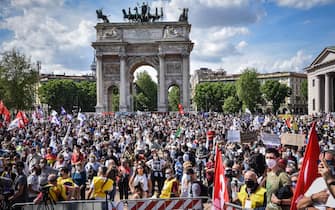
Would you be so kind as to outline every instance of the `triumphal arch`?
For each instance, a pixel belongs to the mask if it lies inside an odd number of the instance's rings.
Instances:
[[[91,44],[96,52],[97,101],[96,110],[98,112],[110,111],[110,99],[109,101],[110,88],[113,86],[119,88],[119,111],[124,112],[131,111],[131,92],[133,84],[133,73],[139,66],[146,65],[152,66],[158,73],[158,99],[157,110],[163,112],[168,111],[168,88],[174,85],[179,87],[180,91],[180,100],[186,112],[190,108],[190,53],[194,47],[189,37],[191,26],[188,22],[187,13],[189,9],[183,9],[178,21],[172,22],[164,22],[160,20],[163,15],[163,10],[158,11],[158,9],[151,14],[148,5],[142,5],[142,7],[122,11],[126,22],[110,22],[107,17],[101,10],[97,10],[97,16],[105,21],[96,25],[96,41]]]

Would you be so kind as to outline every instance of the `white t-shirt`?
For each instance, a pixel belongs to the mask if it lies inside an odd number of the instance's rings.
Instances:
[[[327,207],[335,208],[335,199],[329,191],[327,187],[327,185],[323,177],[317,177],[319,178],[315,179],[309,188],[305,193],[305,196],[308,197],[312,195],[313,194],[317,193],[326,189],[329,194],[328,200],[327,200],[326,204],[324,204],[314,203],[313,206],[321,210],[326,210],[326,206]]]
[[[148,181],[148,176],[145,174],[141,175],[137,174],[134,179],[133,185],[134,187],[138,185],[140,182],[143,189],[144,193],[145,192],[149,190]]]
[[[35,191],[39,191],[39,180],[37,175],[33,174],[32,174],[28,176],[27,182],[28,186],[31,185],[33,190]],[[38,194],[37,193],[33,193],[29,191],[28,193],[28,197],[30,198],[34,198],[33,197],[35,198]]]

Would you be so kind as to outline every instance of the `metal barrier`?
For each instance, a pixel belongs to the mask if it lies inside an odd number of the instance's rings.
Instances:
[[[198,210],[203,209],[202,198],[204,197],[188,198],[184,198],[180,197],[182,198],[159,199],[144,199],[132,200],[128,200],[128,210],[174,210],[181,209],[185,210],[190,209]]]
[[[225,208],[223,209],[230,210],[245,210],[248,208],[241,208],[243,207],[232,203],[225,202],[224,205]]]
[[[106,201],[104,200],[77,200],[73,201],[60,201],[53,205],[49,204],[47,206],[42,203],[38,204],[30,203],[18,203],[14,205],[13,204],[13,208],[17,207],[21,207],[22,210],[106,210]],[[108,210],[124,210],[123,202],[121,201],[119,202],[108,202]]]
[[[172,210],[186,210],[190,209],[195,210],[199,210],[204,209],[202,202],[202,197],[195,198],[181,198],[159,199],[145,199],[131,200],[127,200],[128,206],[124,207],[125,200],[117,202],[108,202],[108,210]],[[76,200],[74,201],[60,201],[53,205],[49,205],[46,207],[43,203],[39,204],[29,203],[18,203],[12,206],[15,207],[21,207],[22,210],[106,210],[106,200]],[[225,203],[224,209],[229,210],[247,210],[247,209],[235,204],[231,203]],[[210,202],[207,206],[211,206]]]

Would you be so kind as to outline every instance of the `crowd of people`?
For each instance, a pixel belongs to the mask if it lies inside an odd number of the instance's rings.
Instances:
[[[245,131],[266,132],[280,135],[284,133],[304,134],[307,140],[312,120],[316,121],[321,151],[319,164],[321,177],[305,194],[297,204],[298,209],[313,206],[320,208],[330,207],[335,208],[332,189],[335,184],[333,176],[335,163],[335,125],[331,114],[305,117],[297,116],[291,118],[289,126],[286,120],[277,116],[266,116],[262,123],[253,115],[225,115],[217,113],[187,113],[183,115],[176,113],[126,113],[109,115],[95,114],[87,115],[85,120],[70,119],[65,116],[59,116],[60,123],[55,124],[45,119],[37,122],[31,121],[24,127],[8,130],[6,125],[0,128],[0,136],[1,148],[0,152],[1,200],[6,200],[11,204],[28,202],[41,203],[46,191],[53,201],[61,201],[91,199],[100,200],[108,199],[113,200],[117,197],[126,203],[129,199],[187,197],[208,197],[204,202],[211,203],[215,170],[215,147],[218,146],[222,153],[229,196],[229,202],[234,203],[246,208],[289,209],[305,152],[305,146],[300,147],[291,145],[270,146],[263,143],[259,138],[246,144],[227,141],[227,131],[231,129]],[[319,192],[316,188],[322,184],[324,188]]]

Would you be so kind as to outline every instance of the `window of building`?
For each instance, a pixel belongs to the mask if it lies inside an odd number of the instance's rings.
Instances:
[[[313,99],[312,103],[313,107],[313,111],[315,111],[315,99]],[[313,79],[313,81],[314,81],[314,80]]]
[[[312,83],[312,87],[316,86],[315,85],[315,80],[313,78]]]

